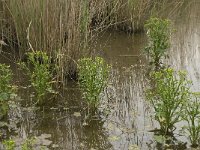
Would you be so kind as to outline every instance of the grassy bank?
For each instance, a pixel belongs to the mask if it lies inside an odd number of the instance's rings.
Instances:
[[[184,2],[181,0],[163,0],[162,2],[159,0],[94,0],[30,0],[8,0],[6,1],[0,1],[0,9],[1,13],[0,20],[0,39],[4,40],[8,44],[10,49],[18,50],[19,56],[23,59],[24,54],[29,51],[41,50],[46,52],[53,58],[55,63],[59,66],[57,70],[58,78],[61,81],[65,80],[65,74],[74,74],[76,71],[76,61],[84,55],[90,55],[90,51],[88,49],[88,44],[92,38],[96,37],[98,33],[105,29],[112,28],[129,32],[135,32],[143,30],[143,25],[146,19],[148,19],[150,15],[156,15],[157,10],[164,10],[164,7],[173,6],[176,11]]]

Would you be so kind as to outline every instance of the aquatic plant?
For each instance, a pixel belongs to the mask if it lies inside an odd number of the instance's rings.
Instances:
[[[14,141],[10,139],[11,140],[7,140],[3,141],[3,143],[5,150],[14,150],[16,145],[15,141]]]
[[[106,86],[109,74],[109,70],[110,68],[108,64],[107,65],[103,58],[99,57],[94,57],[96,58],[83,58],[78,61],[79,78],[79,82],[81,89],[82,90],[84,99],[87,101],[88,107],[92,109],[96,109],[98,107],[99,103],[99,98],[100,94],[104,89]]]
[[[36,143],[36,138],[34,137],[29,138],[25,139],[21,142],[17,143],[17,146],[16,143],[13,139],[5,140],[4,139],[3,143],[5,150],[13,150],[17,149],[24,150],[33,150],[37,149],[44,150],[47,148],[45,146],[39,145],[42,143]]]
[[[162,58],[167,57],[167,51],[170,46],[170,40],[171,32],[170,21],[165,19],[153,18],[151,18],[146,22],[145,27],[147,31],[148,40],[148,44],[146,48],[145,46],[145,51],[150,58],[150,63],[155,69],[156,70],[160,69],[161,65],[161,59],[164,59]]]
[[[150,86],[147,90],[146,93],[146,97],[149,102],[153,106],[155,115],[154,116],[156,121],[158,121],[160,128],[161,133],[165,135],[171,133],[175,130],[175,123],[176,123],[182,120],[182,111],[188,99],[190,91],[189,90],[190,80],[189,82],[186,78],[186,73],[181,71],[180,70],[177,74],[172,68],[168,68],[166,69],[152,72],[150,76],[151,78],[151,82]]]
[[[22,145],[21,144],[21,149],[24,150],[34,150],[34,148],[35,138],[29,138],[31,139],[26,139]]]
[[[26,69],[27,73],[30,78],[31,84],[35,91],[36,92],[37,104],[41,104],[43,102],[43,98],[49,93],[50,93],[54,92],[52,88],[52,71],[50,67],[51,64],[50,59],[46,53],[41,51],[34,51],[36,52],[31,52],[27,53],[28,57],[28,59],[27,66],[25,63],[21,63],[22,68]]]
[[[183,121],[184,119],[187,123],[187,125],[183,127],[183,131],[186,132],[186,135],[189,135],[189,138],[193,147],[197,147],[200,141],[200,103],[199,99],[200,97],[199,93],[193,93],[191,96],[190,100],[187,102],[183,110],[182,115]]]
[[[13,92],[13,88],[11,84],[13,74],[10,68],[10,66],[4,64],[0,64],[0,100],[8,100],[10,98],[10,94]]]
[[[10,100],[12,95],[14,94],[14,89],[11,83],[13,75],[12,70],[11,72],[10,66],[4,64],[0,64],[0,115],[5,115],[7,111],[8,107],[8,100]]]

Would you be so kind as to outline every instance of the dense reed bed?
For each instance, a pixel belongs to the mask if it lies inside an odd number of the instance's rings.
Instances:
[[[16,53],[22,58],[26,52],[39,50],[47,52],[58,66],[57,71],[59,81],[64,81],[67,74],[72,75],[76,73],[76,63],[77,59],[85,55],[90,55],[90,51],[88,47],[90,41],[98,35],[98,33],[106,29],[110,28],[127,31],[132,33],[143,30],[143,25],[146,19],[148,19],[150,15],[156,15],[160,10],[164,10],[164,7],[173,7],[175,11],[183,5],[183,0],[138,0],[8,0],[4,1],[0,1],[0,39],[6,42],[11,50]]]

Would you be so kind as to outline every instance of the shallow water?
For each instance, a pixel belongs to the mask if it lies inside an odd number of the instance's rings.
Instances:
[[[151,117],[151,109],[145,100],[143,95],[146,85],[145,69],[146,61],[142,50],[145,46],[146,40],[145,34],[128,35],[122,32],[107,31],[99,36],[92,46],[95,53],[101,52],[103,56],[113,67],[110,77],[109,84],[102,95],[102,102],[100,110],[107,109],[106,114],[102,114],[100,118],[93,119],[87,126],[84,122],[85,113],[80,111],[83,106],[79,88],[74,82],[68,84],[67,88],[62,92],[62,96],[54,100],[54,104],[40,109],[24,108],[13,109],[9,112],[10,116],[10,122],[19,121],[16,127],[16,133],[22,138],[33,136],[39,136],[45,134],[52,135],[48,139],[53,142],[48,148],[58,150],[120,150],[153,149],[159,149],[159,147],[153,139],[153,132],[147,131],[154,129],[157,125]],[[189,7],[183,9],[179,16],[172,17],[173,23],[176,30],[173,34],[172,43],[172,47],[169,52],[169,59],[165,61],[174,68],[178,70],[187,70],[189,78],[193,81],[192,89],[198,92],[200,85],[200,52],[199,48],[200,42],[200,13],[199,9],[200,5],[197,0],[196,3],[192,3]],[[21,95],[24,100],[29,92],[25,89]],[[17,70],[15,73],[23,83],[24,79]],[[1,62],[9,63],[13,61],[1,57]],[[187,142],[187,138],[178,136],[179,141]],[[15,70],[15,66],[13,63],[11,67]],[[13,115],[17,112],[17,116]]]

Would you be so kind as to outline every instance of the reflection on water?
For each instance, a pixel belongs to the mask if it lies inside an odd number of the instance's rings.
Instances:
[[[184,14],[184,16],[180,16],[176,22],[175,23],[175,27],[176,31],[173,37],[172,44],[172,48],[170,52],[169,63],[171,65],[175,68],[179,70],[186,70],[188,73],[189,78],[193,81],[194,84],[193,89],[198,90],[200,86],[200,81],[199,83],[200,75],[200,62],[199,64],[200,56],[200,13],[199,8],[200,4],[199,1],[194,2],[196,3],[191,3],[191,8],[186,10],[187,14]]]
[[[105,124],[109,134],[110,138],[117,137],[116,141],[111,141],[114,149],[131,149],[135,144],[144,149],[148,148],[146,144],[152,137],[151,133],[146,131],[153,128],[152,123],[149,116],[146,104],[143,100],[143,92],[145,85],[145,80],[144,76],[145,70],[142,70],[141,66],[136,65],[129,68],[119,69],[114,70],[112,76],[111,84],[108,88],[110,95],[111,99],[110,103],[112,103],[113,108]]]
[[[126,150],[136,148],[138,146],[142,149],[151,149],[155,144],[153,141],[153,133],[148,131],[154,128],[155,124],[151,119],[149,106],[144,99],[143,93],[146,85],[145,69],[145,60],[141,50],[145,47],[146,38],[144,34],[137,34],[133,36],[122,33],[105,32],[107,33],[102,34],[93,46],[96,53],[99,51],[103,51],[103,55],[109,63],[113,65],[113,70],[111,71],[111,75],[108,87],[102,96],[103,102],[104,100],[103,107],[111,108],[106,117],[102,115],[102,119],[93,120],[90,124],[85,126],[83,122],[84,115],[82,111],[80,116],[74,115],[75,112],[79,112],[82,106],[80,92],[76,85],[69,85],[65,91],[62,99],[65,103],[55,103],[53,107],[42,108],[38,110],[30,109],[22,109],[20,112],[21,123],[18,123],[19,131],[17,131],[23,139],[28,136],[47,134],[51,134],[51,139],[55,147],[49,149],[74,150],[107,150],[111,149],[118,150]],[[200,53],[199,49],[200,43],[200,23],[199,19],[200,13],[199,9],[200,5],[198,1],[195,3],[191,3],[190,7],[183,9],[182,16],[177,17],[174,21],[176,31],[173,36],[172,43],[172,47],[167,61],[173,68],[187,70],[189,78],[194,82],[193,89],[198,90],[200,86],[199,77],[200,79],[200,65],[199,61]]]
[[[103,53],[104,58],[106,58],[109,63],[113,65],[119,67],[117,68],[124,67],[128,67],[132,65],[137,64],[140,62],[138,61],[142,61],[140,57],[141,57],[141,49],[143,49],[145,45],[146,41],[146,37],[145,34],[141,34],[129,35],[125,33],[121,32],[106,32],[102,34],[92,47],[95,52],[98,53],[100,50],[100,53]]]

